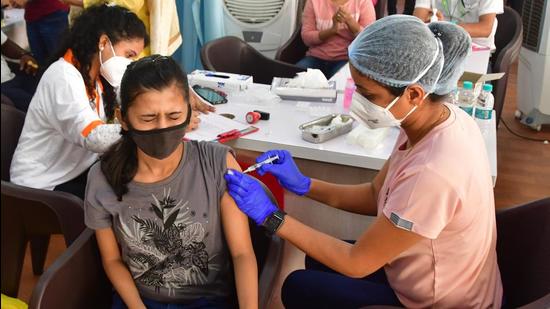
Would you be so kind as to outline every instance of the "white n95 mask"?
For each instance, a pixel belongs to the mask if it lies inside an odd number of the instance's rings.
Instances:
[[[112,44],[109,39],[109,44],[111,49],[113,53],[113,57],[110,58],[104,62],[102,60],[101,49],[99,53],[100,67],[100,73],[114,88],[118,88],[120,86],[122,78],[125,73],[127,66],[133,61],[129,59],[121,56],[117,56],[115,52]]]
[[[394,106],[401,96],[397,97],[385,108],[381,107],[373,103],[357,92],[355,92],[352,98],[352,102],[350,110],[350,115],[361,123],[372,129],[399,126],[410,114],[416,110],[417,106],[414,106],[402,119],[398,120],[390,111],[391,107]]]

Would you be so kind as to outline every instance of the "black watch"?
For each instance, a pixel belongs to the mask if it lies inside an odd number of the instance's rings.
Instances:
[[[269,234],[274,235],[284,222],[284,219],[286,214],[284,211],[280,210],[276,210],[276,211],[266,218],[262,225],[263,226],[265,227]]]

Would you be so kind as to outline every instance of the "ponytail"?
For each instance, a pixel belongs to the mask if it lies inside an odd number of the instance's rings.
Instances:
[[[137,147],[134,141],[123,130],[121,140],[110,148],[101,158],[101,169],[116,196],[118,201],[122,201],[122,196],[128,192],[128,184],[135,176],[137,172]]]

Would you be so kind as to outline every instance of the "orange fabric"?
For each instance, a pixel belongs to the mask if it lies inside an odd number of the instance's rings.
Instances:
[[[97,121],[92,121],[90,124],[85,127],[81,133],[84,138],[85,138],[90,134],[92,130],[99,126],[104,124],[104,122],[99,120],[95,120]]]
[[[69,62],[70,63],[78,69],[80,65],[79,63],[74,56],[72,49],[68,49],[64,55],[63,57],[65,61]],[[91,94],[87,92],[87,95],[90,100],[95,100],[97,97],[96,107],[96,111],[99,116],[100,112],[99,109],[101,105],[101,97],[97,89],[94,89],[94,91],[93,95],[89,95]],[[100,79],[97,79],[96,82],[99,86],[102,92],[104,91],[104,88],[102,83]]]

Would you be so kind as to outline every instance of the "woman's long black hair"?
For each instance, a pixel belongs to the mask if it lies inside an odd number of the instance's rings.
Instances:
[[[187,77],[178,64],[170,57],[156,55],[152,55],[141,59],[129,65],[122,79],[120,90],[120,109],[122,118],[128,125],[128,110],[139,95],[151,90],[160,91],[169,87],[175,84],[177,88],[181,90],[184,98],[185,104],[189,104],[189,94]],[[110,148],[101,158],[101,169],[112,189],[116,195],[118,200],[122,202],[122,196],[128,192],[128,184],[136,175],[138,163],[137,158],[137,146],[130,136],[123,130],[121,140]],[[187,112],[192,112],[189,108]]]
[[[104,4],[90,7],[84,10],[74,21],[73,25],[65,34],[64,39],[59,50],[51,60],[56,60],[64,56],[68,49],[72,50],[75,59],[78,63],[77,68],[83,77],[86,89],[90,97],[95,99],[95,83],[91,79],[89,74],[94,57],[98,56],[99,50],[98,43],[100,38],[103,34],[107,35],[113,45],[124,40],[143,39],[145,46],[150,42],[143,22],[133,13],[127,9],[116,5],[106,5]],[[116,94],[112,86],[100,75],[101,80],[104,88],[104,103],[105,113],[108,119],[112,121],[114,118],[114,113],[116,106]]]

